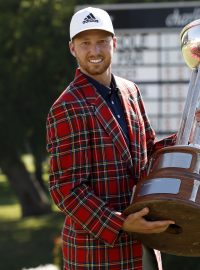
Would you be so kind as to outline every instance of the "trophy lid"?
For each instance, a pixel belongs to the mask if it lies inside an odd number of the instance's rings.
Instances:
[[[181,40],[181,48],[184,59],[187,65],[191,68],[196,68],[199,66],[200,60],[200,19],[199,19],[192,22],[185,26],[181,32],[180,36]]]

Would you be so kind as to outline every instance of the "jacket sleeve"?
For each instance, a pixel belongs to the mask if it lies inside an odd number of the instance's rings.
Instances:
[[[119,235],[124,219],[121,213],[116,212],[108,207],[105,202],[95,195],[90,186],[90,176],[92,164],[91,147],[89,137],[89,133],[85,119],[85,117],[81,114],[74,113],[73,105],[63,102],[63,103],[52,106],[47,118],[47,150],[50,155],[50,179],[49,183],[51,196],[55,203],[60,209],[64,213],[69,216],[72,220],[80,225],[82,229],[91,234],[96,238],[100,239],[109,245],[114,245]]]

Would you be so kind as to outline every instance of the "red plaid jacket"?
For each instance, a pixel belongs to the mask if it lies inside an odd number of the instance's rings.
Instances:
[[[74,80],[53,105],[48,115],[47,122],[47,148],[50,155],[50,192],[55,203],[66,215],[62,236],[63,240],[63,252],[65,269],[76,269],[80,270],[87,269],[119,270],[142,269],[141,262],[141,244],[136,242],[131,235],[120,231],[124,220],[123,211],[129,204],[133,187],[137,182],[145,170],[148,154],[160,147],[173,143],[174,136],[154,145],[155,135],[146,116],[139,90],[134,83],[115,76],[116,84],[120,90],[120,96],[124,109],[129,131],[130,143],[128,148],[120,127],[106,103],[82,73],[78,69]]]

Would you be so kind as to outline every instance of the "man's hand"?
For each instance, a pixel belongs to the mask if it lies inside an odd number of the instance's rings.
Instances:
[[[149,209],[147,208],[143,208],[141,211],[131,214],[127,217],[123,224],[122,229],[123,230],[127,232],[140,233],[146,234],[159,233],[163,232],[167,229],[170,224],[175,224],[175,222],[171,220],[155,221],[148,221],[143,217],[149,213]]]

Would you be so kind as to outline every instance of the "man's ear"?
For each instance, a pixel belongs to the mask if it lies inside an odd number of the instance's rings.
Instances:
[[[113,48],[116,49],[117,47],[117,39],[115,35],[113,38]]]
[[[76,56],[74,48],[74,44],[73,41],[69,41],[69,48],[71,53],[75,58]]]

